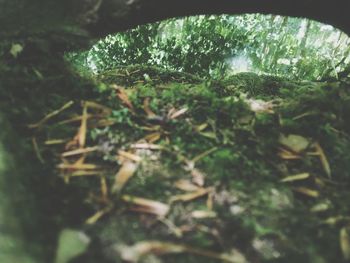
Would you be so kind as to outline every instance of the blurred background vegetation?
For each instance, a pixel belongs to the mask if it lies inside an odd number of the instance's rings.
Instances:
[[[191,73],[207,78],[220,78],[224,76],[246,71],[282,76],[289,79],[318,80],[333,78],[337,79],[339,73],[345,70],[350,61],[350,40],[346,34],[330,26],[306,19],[277,16],[275,15],[248,14],[238,16],[226,15],[216,16],[206,15],[166,20],[161,22],[144,25],[128,31],[109,36],[97,42],[90,50],[65,54],[67,58],[82,72],[92,72],[97,73],[123,65],[138,64],[144,64],[157,66],[168,69]]]

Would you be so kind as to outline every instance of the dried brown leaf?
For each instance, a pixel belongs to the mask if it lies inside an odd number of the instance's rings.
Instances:
[[[113,186],[112,189],[112,193],[115,193],[120,192],[125,185],[135,173],[137,169],[138,165],[136,162],[130,161],[125,161],[122,165],[115,177],[115,181]]]
[[[187,106],[186,108],[184,108],[172,113],[169,115],[169,119],[175,119],[186,113],[188,110]]]
[[[130,204],[134,205],[135,206],[130,209],[137,212],[141,212],[156,215],[160,217],[164,217],[169,212],[170,208],[170,206],[166,204],[156,201],[142,198],[128,195],[122,195],[122,200]]]
[[[128,97],[127,93],[126,93],[124,88],[116,85],[112,85],[112,88],[115,89],[116,93],[118,97],[122,102],[123,104],[127,106],[132,113],[135,113],[134,108]]]
[[[210,188],[201,188],[196,191],[186,194],[173,196],[170,200],[170,202],[174,202],[179,201],[186,202],[194,200],[202,197],[208,194],[212,189]]]
[[[197,191],[202,188],[194,184],[188,180],[186,180],[182,179],[175,182],[175,187],[183,191],[192,192]]]

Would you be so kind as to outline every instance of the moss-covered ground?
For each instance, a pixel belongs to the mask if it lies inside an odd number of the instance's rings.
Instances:
[[[151,67],[129,66],[102,73],[94,80],[95,92],[93,99],[69,98],[61,103],[62,108],[42,116],[42,121],[30,126],[35,132],[35,152],[41,162],[53,164],[55,173],[65,184],[58,185],[70,194],[58,197],[71,209],[57,211],[57,218],[68,224],[60,227],[74,227],[84,232],[91,240],[90,246],[80,255],[68,262],[298,262],[345,262],[350,256],[350,210],[349,206],[350,160],[350,89],[346,82],[323,83],[311,82],[294,82],[271,76],[259,76],[253,73],[244,73],[214,81],[205,81],[191,75],[167,71]]]
[[[0,109],[13,128],[2,127],[3,148],[14,156],[14,173],[1,172],[3,185],[0,191],[9,198],[2,201],[14,211],[1,217],[16,218],[15,229],[22,229],[21,248],[14,246],[14,251],[25,247],[38,262],[74,263],[115,262],[310,262],[314,263],[345,262],[350,258],[350,210],[349,206],[350,162],[350,86],[347,80],[332,82],[296,82],[277,77],[243,73],[218,80],[203,80],[193,75],[141,66],[120,67],[93,77],[81,77],[68,65],[49,43],[30,38],[20,44],[25,48],[18,56],[9,53],[14,43],[2,43],[0,47]],[[2,235],[12,235],[4,226],[0,231]],[[79,230],[77,244],[73,241]]]

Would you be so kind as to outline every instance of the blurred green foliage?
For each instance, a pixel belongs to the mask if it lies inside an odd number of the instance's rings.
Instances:
[[[198,75],[201,77],[220,78],[224,75],[247,71],[283,76],[292,79],[317,80],[324,78],[338,78],[338,73],[343,71],[350,60],[349,39],[346,34],[329,26],[311,20],[270,15],[251,14],[238,16],[223,15],[219,16],[199,16],[174,19],[136,27],[135,29],[109,36],[99,41],[88,51],[67,54],[68,59],[76,65],[80,71],[85,72],[91,71],[98,73],[120,66],[135,64],[158,66],[168,70],[182,71]]]

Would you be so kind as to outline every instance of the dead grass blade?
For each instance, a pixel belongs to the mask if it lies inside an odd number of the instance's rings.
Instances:
[[[291,182],[303,180],[307,179],[311,176],[310,175],[309,173],[302,173],[298,174],[286,177],[279,181],[282,182]]]
[[[59,109],[52,112],[47,115],[41,120],[38,122],[34,124],[28,125],[28,127],[33,129],[34,128],[38,128],[40,127],[49,120],[51,119],[65,110],[72,106],[74,103],[73,101],[69,101],[60,108]]]
[[[71,164],[67,163],[62,163],[60,164],[56,167],[60,169],[75,170],[97,170],[101,167],[94,164],[78,163]]]
[[[85,221],[86,224],[91,225],[95,224],[97,221],[105,215],[109,213],[113,208],[113,206],[109,206],[105,208],[100,211],[99,211]]]
[[[62,153],[61,156],[64,157],[69,157],[77,155],[85,154],[97,151],[99,149],[96,145],[95,147],[90,147],[74,150]]]
[[[170,200],[171,204],[173,202],[179,201],[186,202],[194,200],[202,197],[208,194],[208,193],[213,190],[210,188],[201,188],[197,190],[197,191],[186,194],[173,196]]]
[[[170,209],[170,206],[166,204],[156,201],[128,195],[122,195],[122,200],[127,203],[134,205],[131,209],[133,211],[151,214],[161,217],[165,217],[168,213]]]
[[[161,150],[165,148],[163,146],[149,143],[135,143],[137,144],[132,144],[130,147],[130,148],[135,149],[142,149],[157,150]]]
[[[72,123],[77,122],[81,122],[81,121],[83,117],[84,116],[77,116],[70,118],[59,122],[56,124],[60,125]],[[90,119],[94,117],[98,117],[98,116],[90,114],[87,114],[87,119]]]
[[[199,161],[201,159],[205,157],[218,150],[218,148],[216,147],[214,147],[198,155],[191,160],[191,161],[195,163]]]
[[[49,140],[45,141],[45,145],[54,145],[67,143],[68,140],[66,139],[51,139],[53,140]]]
[[[83,111],[81,125],[78,132],[77,136],[77,140],[79,144],[79,147],[82,148],[84,147],[86,142],[87,126],[87,104],[85,103],[83,103]]]
[[[75,171],[77,172],[73,172],[68,175],[71,177],[76,177],[93,176],[100,176],[102,173],[102,171]]]

